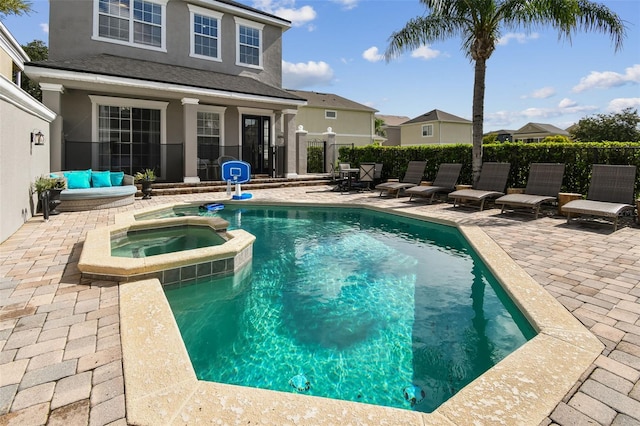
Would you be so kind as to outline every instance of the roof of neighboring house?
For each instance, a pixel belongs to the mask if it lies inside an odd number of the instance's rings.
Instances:
[[[410,118],[406,116],[384,115],[380,114],[376,114],[375,117],[383,120],[386,127],[399,126],[399,125],[404,123],[410,119]]]
[[[371,112],[378,111],[373,108],[358,103],[334,94],[314,92],[309,91],[293,90],[288,89],[287,91],[297,96],[307,100],[307,107],[330,108],[344,110],[364,111]]]
[[[487,132],[484,134],[485,136],[491,134],[499,134],[497,135],[504,134],[512,134],[516,132],[516,130],[504,129],[498,129],[500,130],[496,130]]]
[[[401,124],[404,125],[417,123],[439,121],[454,122],[467,123],[471,124],[471,121],[445,112],[437,109],[433,110],[412,119]]]
[[[60,60],[49,60],[29,63],[28,65],[34,67],[92,74],[96,74],[147,81],[230,92],[301,101],[305,100],[287,91],[264,83],[253,78],[213,72],[211,71],[123,57],[105,54],[101,54],[93,56],[81,57]]]
[[[543,133],[548,133],[556,135],[563,135],[568,136],[569,134],[567,131],[555,126],[550,124],[540,123],[533,123],[531,122],[514,132],[515,134],[522,133],[534,133],[538,132]]]

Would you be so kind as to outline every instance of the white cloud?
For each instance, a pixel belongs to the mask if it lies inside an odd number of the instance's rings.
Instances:
[[[587,77],[583,77],[578,84],[573,88],[573,92],[580,92],[594,88],[603,89],[620,86],[627,84],[636,84],[640,83],[640,64],[636,64],[631,67],[626,68],[624,74],[611,71],[606,71],[602,72],[592,71]]]
[[[559,102],[558,107],[563,109],[565,108],[569,108],[577,106],[577,102],[574,101],[568,98],[564,98]]]
[[[293,27],[300,27],[316,19],[317,15],[313,7],[306,5],[299,8],[295,8],[295,0],[253,0],[253,7],[287,20],[291,22]],[[314,27],[309,30],[313,31]]]
[[[530,34],[520,33],[507,33],[502,37],[498,39],[497,44],[503,46],[508,44],[512,39],[521,44],[525,43],[530,40],[534,40],[539,38],[539,34],[534,32]]]
[[[331,84],[334,76],[334,72],[328,64],[322,61],[317,62],[311,61],[304,63],[291,63],[284,61],[282,63],[283,83],[283,87],[290,89],[301,89],[306,87]]]
[[[533,122],[547,122],[552,119],[555,123],[564,116],[577,115],[585,115],[598,110],[598,107],[590,105],[586,106],[581,106],[569,99],[566,98],[561,101],[557,107],[541,108],[529,108],[519,111],[500,111],[493,113],[485,114],[485,124],[491,127],[513,127],[514,123]]]
[[[349,10],[355,8],[358,4],[359,0],[332,0],[332,1],[341,5],[346,9]]]
[[[617,98],[610,101],[607,108],[607,111],[616,113],[621,111],[626,108],[640,108],[640,97],[636,98]]]
[[[292,25],[298,27],[308,23],[309,22],[315,20],[316,16],[317,16],[315,10],[310,6],[304,6],[298,9],[286,8],[279,8],[274,11],[274,15],[281,17],[292,22]]]
[[[411,54],[411,57],[423,59],[427,60],[437,58],[441,53],[440,51],[432,49],[428,45],[424,45],[414,50]]]
[[[384,55],[380,54],[378,48],[374,46],[373,46],[363,52],[362,55],[363,58],[370,62],[378,62],[384,60]]]
[[[48,34],[49,34],[49,24],[47,23],[43,23],[39,24],[41,29],[43,33]]]
[[[556,94],[555,88],[551,87],[543,87],[532,92],[531,94],[522,96],[522,98],[528,98],[545,99],[550,97]]]

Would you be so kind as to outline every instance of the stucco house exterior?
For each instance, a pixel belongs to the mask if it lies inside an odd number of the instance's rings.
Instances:
[[[29,57],[5,26],[0,21],[0,207],[0,242],[5,240],[16,231],[34,214],[35,198],[31,191],[31,185],[37,177],[49,172],[49,123],[55,119],[55,113],[43,105],[19,87],[25,62],[29,62]]]
[[[334,94],[297,90],[288,90],[291,94],[307,100],[307,104],[299,108],[296,120],[298,124],[303,126],[304,130],[308,132],[307,140],[322,140],[329,127],[335,134],[336,144],[360,146],[371,144],[377,137],[375,133],[375,109]]]
[[[526,142],[541,142],[545,137],[558,135],[563,136],[570,137],[569,132],[553,125],[549,124],[529,122],[525,125],[513,133],[513,141]]]
[[[440,110],[435,109],[426,113],[407,121],[400,125],[401,133],[401,145],[432,145],[447,144],[472,143],[472,122],[468,120]]]
[[[43,103],[58,114],[51,127],[51,170],[82,168],[121,170],[131,174],[146,168],[154,168],[160,180],[177,181],[215,178],[217,157],[227,154],[250,163],[254,174],[275,175],[276,155],[285,155],[284,174],[296,174],[295,118],[298,108],[306,104],[306,100],[282,88],[282,34],[290,28],[289,21],[230,0],[56,0],[50,2],[49,58],[45,61],[27,64],[25,71],[30,78],[39,82],[43,92]]]
[[[401,145],[401,130],[400,125],[410,120],[410,117],[404,116],[390,115],[376,114],[375,117],[379,119],[383,120],[384,124],[382,125],[382,129],[385,133],[385,140],[381,143],[385,146],[397,146]]]

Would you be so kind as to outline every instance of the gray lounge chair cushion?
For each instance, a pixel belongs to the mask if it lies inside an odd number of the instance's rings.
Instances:
[[[407,170],[401,182],[387,182],[376,185],[375,189],[380,190],[380,196],[384,192],[395,192],[397,197],[401,191],[419,185],[422,179],[426,165],[426,161],[410,161],[407,166]]]
[[[561,207],[564,212],[582,214],[605,217],[616,217],[626,210],[634,209],[633,205],[614,203],[589,200],[573,200]]]
[[[437,193],[447,193],[452,192],[457,181],[462,167],[462,165],[457,163],[444,163],[439,166],[437,174],[431,186],[416,186],[406,190],[405,193],[411,197],[416,196],[427,197],[432,196]]]
[[[475,189],[465,189],[461,190],[455,191],[449,194],[449,198],[453,198],[457,200],[466,200],[479,201],[488,198],[493,198],[498,197],[505,194],[504,192],[494,191],[487,191]]]
[[[408,189],[407,189],[405,193],[412,196],[429,196],[434,193],[443,192],[449,192],[453,189],[451,187],[433,186],[414,186]]]
[[[503,204],[515,206],[530,207],[534,207],[540,204],[545,202],[549,202],[554,200],[558,197],[552,196],[537,195],[525,194],[509,194],[501,197],[495,200],[495,204]]]

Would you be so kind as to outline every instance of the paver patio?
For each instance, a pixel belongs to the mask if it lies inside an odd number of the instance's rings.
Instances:
[[[132,206],[89,212],[64,213],[44,222],[41,216],[33,218],[0,246],[0,425],[86,425],[127,425],[120,337],[119,292],[117,282],[81,280],[77,265],[86,231],[114,223],[116,214],[173,202],[222,200],[229,198],[223,193],[155,197],[150,200],[137,200]],[[543,424],[581,425],[586,424],[621,425],[640,425],[640,302],[640,228],[629,219],[623,221],[619,230],[613,234],[611,226],[586,222],[567,226],[563,217],[546,214],[536,221],[526,214],[499,214],[499,209],[476,210],[454,209],[447,203],[427,205],[419,201],[408,203],[406,198],[382,199],[371,193],[343,195],[325,191],[328,187],[255,190],[253,198],[260,201],[341,202],[372,204],[452,221],[478,225],[513,259],[600,339],[606,349]]]

